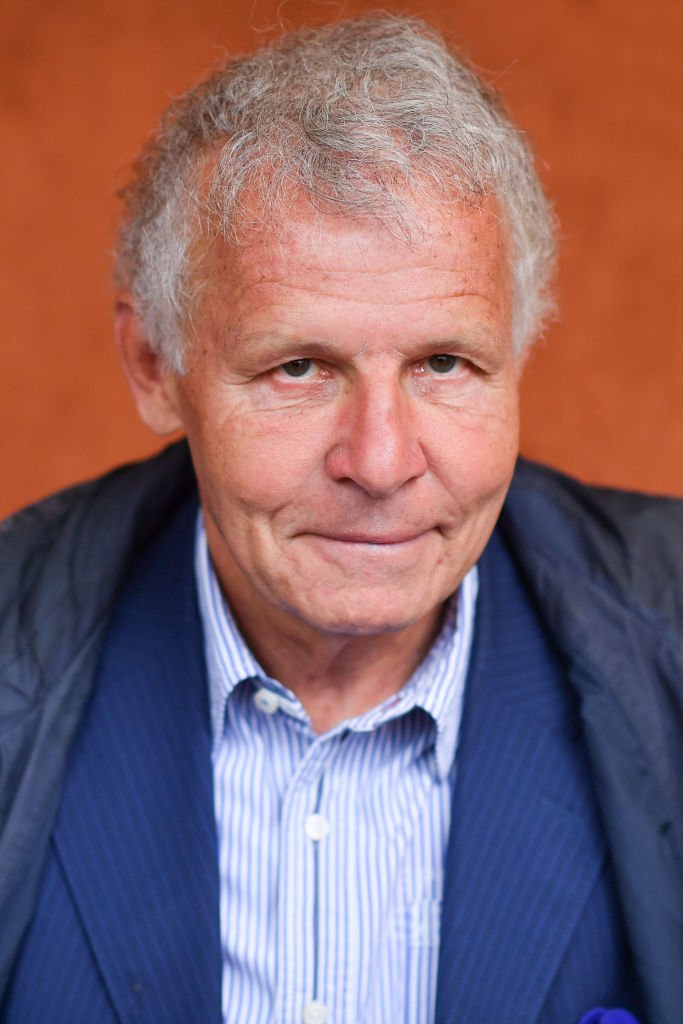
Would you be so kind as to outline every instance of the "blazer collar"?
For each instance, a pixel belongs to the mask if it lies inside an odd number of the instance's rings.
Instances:
[[[475,644],[466,695],[457,769],[450,843],[447,851],[436,1024],[455,1024],[462,1021],[504,1021],[508,1024],[530,1024],[537,1018],[587,898],[604,863],[605,849],[578,731],[577,716],[558,656],[549,644],[500,538],[495,533],[480,563],[480,599]]]
[[[123,590],[109,628],[92,701],[72,755],[55,836],[57,850],[110,998],[122,1022],[192,1021],[201,1024],[220,1021],[221,970],[218,885],[209,720],[201,632],[196,608],[192,556],[196,502],[188,502],[145,553]]]

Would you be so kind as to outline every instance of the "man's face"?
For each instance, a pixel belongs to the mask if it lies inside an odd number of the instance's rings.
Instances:
[[[496,521],[513,469],[517,448],[517,364],[512,352],[509,268],[505,236],[493,205],[480,210],[457,204],[445,215],[434,208],[430,230],[410,246],[379,229],[332,217],[317,218],[302,208],[274,238],[261,231],[245,249],[214,252],[208,266],[210,285],[196,315],[186,374],[169,380],[170,395],[188,435],[200,488],[212,558],[236,613],[259,633],[276,621],[293,631],[358,635],[400,630],[433,616],[479,556]]]

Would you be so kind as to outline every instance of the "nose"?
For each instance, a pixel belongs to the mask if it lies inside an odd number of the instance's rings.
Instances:
[[[336,481],[350,480],[371,496],[377,498],[390,496],[408,482],[423,475],[427,469],[427,461],[419,436],[414,411],[399,381],[359,384],[347,398],[341,411],[338,426],[339,440],[329,451],[326,460],[326,469],[329,476]]]

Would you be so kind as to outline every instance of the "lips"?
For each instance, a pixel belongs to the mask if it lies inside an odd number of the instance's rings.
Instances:
[[[362,533],[342,534],[311,534],[319,539],[342,543],[387,546],[405,544],[418,539],[423,536],[426,531],[420,531],[411,533],[402,532],[379,534]]]

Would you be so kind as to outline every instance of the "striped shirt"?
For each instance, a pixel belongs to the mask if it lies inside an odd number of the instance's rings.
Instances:
[[[200,512],[196,545],[196,577],[205,644],[213,738],[214,787],[220,875],[220,924],[223,960],[222,1009],[224,1024],[427,1024],[434,1019],[444,858],[449,829],[456,749],[478,587],[476,567],[465,577],[456,600],[449,601],[440,631],[428,654],[401,691],[369,711],[316,736],[303,707],[292,692],[266,674],[248,648],[222,596],[212,565]]]

